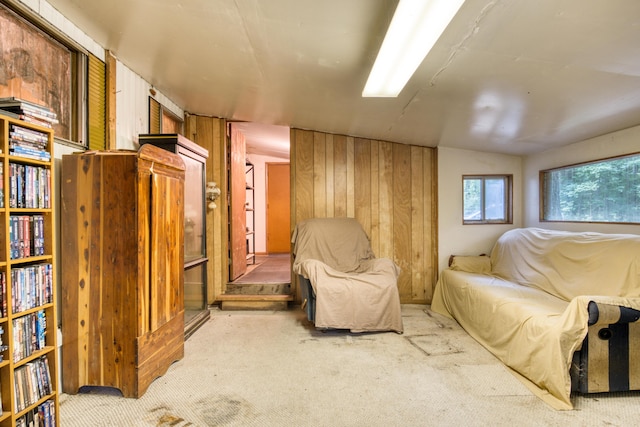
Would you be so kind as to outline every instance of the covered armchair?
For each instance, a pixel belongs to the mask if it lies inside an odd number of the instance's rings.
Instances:
[[[318,328],[348,329],[352,332],[379,331],[388,331],[403,332],[400,303],[397,282],[400,271],[399,267],[390,259],[375,257],[368,238],[361,226],[354,218],[315,218],[298,222],[292,236],[293,272],[299,276],[302,301],[308,318]]]

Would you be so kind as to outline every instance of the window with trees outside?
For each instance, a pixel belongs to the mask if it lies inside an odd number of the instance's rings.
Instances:
[[[463,178],[463,224],[501,224],[512,223],[512,175],[465,175]]]
[[[547,170],[540,171],[541,195],[541,221],[623,223],[640,223],[640,154],[635,154]]]

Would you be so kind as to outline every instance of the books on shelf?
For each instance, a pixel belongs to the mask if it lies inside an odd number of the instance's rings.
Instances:
[[[7,317],[8,315],[7,289],[7,279],[5,271],[0,271],[0,317]],[[0,362],[2,359],[0,355]]]
[[[16,427],[55,427],[55,402],[52,400],[47,400],[16,420]]]
[[[53,281],[52,266],[50,263],[43,263],[17,268],[11,269],[12,312],[17,313],[44,305],[52,302],[52,285]]]
[[[51,184],[51,173],[49,168],[30,165],[25,165],[18,163],[9,163],[9,208],[42,208],[46,209],[51,207],[51,195],[52,191]]]
[[[12,356],[14,364],[25,358],[30,356],[36,352],[45,348],[46,344],[45,338],[46,334],[46,314],[43,309],[23,316],[13,320],[13,333],[14,347]]]
[[[53,179],[53,131],[49,129],[57,122],[54,111],[14,98],[0,98],[0,127],[5,134],[0,140],[0,205],[6,227],[3,232],[5,249],[0,254],[0,324],[0,352],[2,393],[0,411],[1,425],[34,426],[55,426],[58,397],[55,379],[50,377],[57,372],[56,335],[51,329],[55,311],[54,300],[53,251],[52,208],[55,201]]]
[[[9,153],[12,155],[37,160],[46,161],[50,161],[51,157],[48,147],[48,137],[47,133],[16,124],[11,123],[9,127]],[[56,113],[48,107],[12,97],[7,98],[0,98],[0,113],[10,117],[19,119],[27,123],[34,124],[49,128],[58,122]]]
[[[45,133],[14,124],[10,124],[9,129],[9,152],[11,155],[44,161],[51,161],[51,155],[48,149],[48,135]]]
[[[16,396],[15,407],[16,413],[21,411],[37,402],[44,397],[52,394],[51,377],[48,359],[45,355],[15,369],[14,374],[15,398]],[[40,408],[35,408],[37,414]]]
[[[8,116],[22,120],[26,122],[49,128],[58,123],[57,115],[54,110],[49,107],[15,97],[7,97],[3,98],[0,98],[0,109],[5,111],[1,113],[7,112],[13,114],[13,116],[7,114]]]
[[[0,208],[4,208],[4,163],[0,161]]]
[[[4,327],[0,325],[0,361],[4,361],[4,354],[3,354],[7,349],[8,351],[8,345],[3,341],[5,340],[4,333]],[[1,400],[0,403],[0,413],[2,408],[1,404]]]
[[[35,256],[41,256],[45,254],[44,223],[44,215],[35,214],[33,215],[11,215],[9,219],[9,232],[10,254],[10,259],[17,259]]]

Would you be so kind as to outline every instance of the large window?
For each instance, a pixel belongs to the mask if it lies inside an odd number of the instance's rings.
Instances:
[[[64,46],[8,9],[0,6],[0,77],[0,97],[14,97],[46,106],[55,110],[59,122],[53,126],[56,136],[69,140],[72,139],[71,123],[72,93],[71,87],[72,77],[72,52]]]
[[[608,159],[542,171],[540,172],[541,192],[541,221],[548,221],[621,223],[640,223],[640,153],[626,156]]]
[[[0,3],[0,97],[14,97],[50,107],[55,111],[59,122],[53,126],[54,134],[57,141],[94,149],[104,148],[106,143],[106,113],[105,108],[106,80],[106,71],[104,62],[85,51],[68,38],[18,2],[11,2],[10,7]]]
[[[512,223],[512,175],[476,175],[472,176],[464,175],[463,180],[463,224],[495,224]]]

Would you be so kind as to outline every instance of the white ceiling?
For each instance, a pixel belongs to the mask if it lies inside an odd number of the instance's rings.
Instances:
[[[468,0],[398,98],[361,98],[361,92],[397,2],[389,0],[47,0],[59,11],[187,112],[280,126],[270,129],[282,133],[286,126],[427,146],[443,146],[515,154],[533,153],[640,124],[640,0]]]

